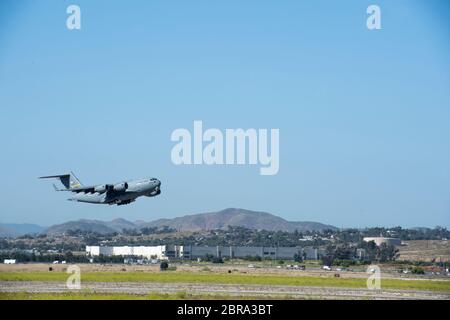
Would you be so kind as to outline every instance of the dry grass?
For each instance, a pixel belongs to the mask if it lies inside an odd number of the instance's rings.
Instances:
[[[435,261],[450,261],[450,241],[446,240],[416,240],[412,241],[405,241],[406,245],[398,246],[400,257],[399,255],[399,260],[416,261],[431,261],[435,258]]]

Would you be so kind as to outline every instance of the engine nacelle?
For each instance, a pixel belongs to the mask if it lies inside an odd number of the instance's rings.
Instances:
[[[120,183],[113,186],[113,190],[117,192],[122,192],[127,190],[128,188],[128,184],[125,182],[121,183]]]

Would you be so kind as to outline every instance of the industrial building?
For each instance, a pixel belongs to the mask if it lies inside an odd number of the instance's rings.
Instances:
[[[162,245],[160,246],[116,246],[112,247],[102,246],[86,246],[86,254],[92,257],[101,255],[110,256],[137,256],[149,259],[184,259],[188,260],[202,258],[209,256],[224,258],[239,258],[254,257],[258,256],[262,258],[281,259],[294,259],[294,255],[301,255],[304,259],[315,260],[319,259],[319,254],[318,249],[312,248],[290,247],[256,247],[234,246],[195,246],[189,245],[185,246],[181,245]]]
[[[362,239],[366,242],[374,241],[377,246],[379,246],[383,243],[386,243],[387,245],[400,246],[401,244],[401,240],[398,238],[380,237],[365,237]]]

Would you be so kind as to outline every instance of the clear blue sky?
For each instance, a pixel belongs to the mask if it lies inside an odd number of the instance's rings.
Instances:
[[[47,225],[80,218],[145,220],[238,207],[271,212],[290,220],[312,220],[343,227],[382,226],[450,226],[450,6],[447,1],[233,1],[100,1],[84,0],[62,1],[7,1],[0,3],[0,130],[1,222],[27,222]],[[192,128],[193,120],[202,120],[206,128],[280,128],[280,170],[277,176],[260,176],[258,166],[174,166],[170,158],[170,135],[175,128]],[[162,180],[162,194],[154,199],[144,198],[129,206],[99,206],[65,201],[67,194],[54,192],[50,182],[36,179],[41,175],[62,173],[73,170],[85,184],[117,182],[122,179],[155,176]],[[74,3],[81,7],[82,30],[70,32],[66,27],[66,6]],[[366,28],[366,7],[377,3],[382,9],[382,30],[370,31]]]

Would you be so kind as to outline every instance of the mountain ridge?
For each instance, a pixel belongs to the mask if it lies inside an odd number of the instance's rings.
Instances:
[[[146,227],[160,227],[167,226],[182,231],[196,231],[220,229],[225,229],[229,226],[239,226],[258,230],[281,231],[287,231],[292,232],[296,230],[301,231],[317,231],[327,229],[337,229],[336,227],[317,222],[307,221],[289,221],[275,215],[265,212],[234,208],[229,208],[216,212],[211,212],[186,215],[169,219],[165,218],[155,220],[145,224]]]
[[[3,237],[15,237],[27,234],[39,233],[46,229],[47,228],[36,224],[26,223],[0,223],[0,236]]]
[[[306,221],[289,221],[270,213],[236,208],[228,208],[221,211],[191,214],[173,218],[163,218],[147,222],[140,220],[132,222],[122,218],[118,218],[108,221],[81,219],[51,226],[42,232],[49,234],[65,233],[70,230],[78,230],[102,233],[123,232],[124,229],[133,229],[170,227],[179,231],[203,231],[219,229],[226,229],[230,226],[238,226],[258,230],[281,231],[287,231],[292,232],[296,230],[300,232],[311,231],[320,231],[326,229],[330,229],[337,230],[338,228],[318,222]]]

